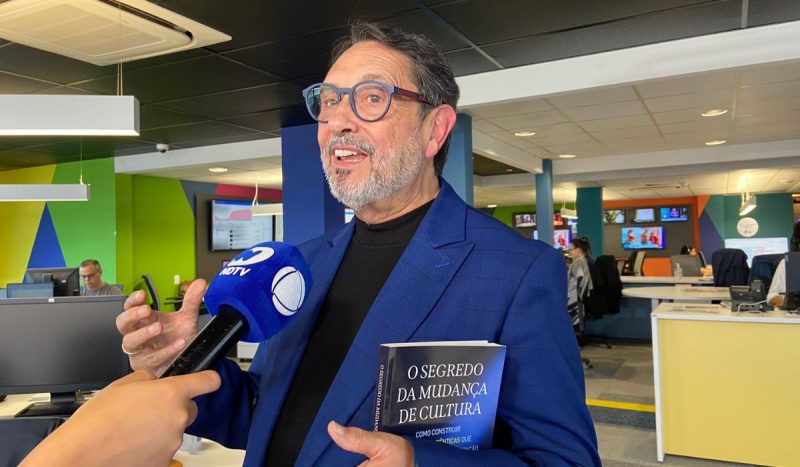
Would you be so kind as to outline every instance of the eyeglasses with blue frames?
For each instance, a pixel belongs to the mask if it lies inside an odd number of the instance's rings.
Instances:
[[[348,94],[350,106],[355,115],[361,120],[367,122],[374,122],[383,118],[387,113],[390,107],[392,98],[395,94],[412,99],[421,103],[433,105],[421,94],[378,81],[367,80],[356,83],[352,88],[339,88],[330,84],[322,83],[313,84],[302,91],[307,108],[312,118],[321,123],[327,123],[338,108],[344,94]]]

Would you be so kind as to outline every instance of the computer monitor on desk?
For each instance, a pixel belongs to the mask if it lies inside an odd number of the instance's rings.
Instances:
[[[23,283],[19,284],[11,283],[7,284],[6,294],[6,298],[46,298],[54,296],[54,287],[52,282],[47,283]]]
[[[681,265],[682,274],[685,276],[702,276],[701,267],[702,267],[700,257],[695,255],[671,255],[670,259],[671,265],[671,269],[674,273],[677,265]]]
[[[79,269],[66,267],[62,268],[57,267],[55,268],[31,268],[27,269],[23,282],[26,283],[53,283],[53,296],[74,296],[79,295],[80,290],[79,275]]]
[[[783,309],[793,311],[798,310],[798,306],[800,295],[800,252],[787,252],[785,258],[785,275],[786,292]]]
[[[0,394],[51,393],[51,401],[26,407],[16,416],[70,415],[81,403],[79,391],[98,390],[129,372],[128,360],[121,350],[121,337],[116,329],[115,318],[123,310],[124,296],[103,296],[99,297],[59,297],[44,299],[0,300],[0,329],[4,330],[0,345]]]

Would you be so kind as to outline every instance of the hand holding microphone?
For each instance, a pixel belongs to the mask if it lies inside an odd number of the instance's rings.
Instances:
[[[238,255],[215,276],[205,296],[206,305],[216,321],[221,311],[225,316],[219,320],[226,322],[225,328],[235,322],[236,312],[247,320],[247,331],[239,330],[242,335],[241,340],[260,342],[272,336],[290,321],[303,302],[311,285],[311,275],[305,262],[298,250],[290,244],[267,242],[254,246]],[[144,304],[144,294],[140,292],[129,297],[125,304],[125,310],[117,319],[117,327],[123,335],[123,346],[131,355],[131,365],[134,370],[143,369],[155,375],[161,375],[178,354],[192,341],[197,333],[197,315],[206,282],[200,279],[193,282],[186,294],[180,311],[173,313],[157,313]],[[209,331],[219,335],[219,322]],[[236,340],[228,336],[228,344],[233,345]],[[221,334],[230,334],[230,329]]]
[[[311,275],[302,256],[297,248],[289,244],[273,242],[266,242],[254,246],[238,255],[223,268],[215,277],[205,295],[205,302],[209,311],[214,317],[165,371],[161,374],[160,378],[197,372],[210,368],[218,362],[237,341],[260,342],[272,337],[291,321],[303,303],[311,284]]]

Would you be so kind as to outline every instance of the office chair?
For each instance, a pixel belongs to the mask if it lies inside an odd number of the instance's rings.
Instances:
[[[152,279],[148,274],[144,274],[141,276],[144,282],[152,301],[151,306],[153,310],[160,310],[160,300]]]
[[[751,283],[755,280],[760,280],[764,285],[766,289],[769,289],[776,269],[780,261],[786,256],[783,252],[779,254],[772,254],[758,255],[753,257],[748,282]]]
[[[685,255],[670,255],[670,268],[674,275],[676,264],[680,264],[682,272],[684,276],[702,276],[701,267],[701,260],[699,256]]]
[[[714,285],[718,287],[728,287],[732,285],[748,285],[748,281],[750,269],[747,263],[747,256],[743,250],[739,249],[733,249],[723,248],[715,251],[712,255],[712,262],[714,281]]]
[[[592,282],[592,289],[584,299],[585,303],[585,321],[602,319],[605,314],[616,314],[620,312],[620,303],[622,295],[622,285],[619,272],[615,265],[616,261],[612,255],[600,255],[590,265],[590,270]],[[584,330],[583,339],[583,344],[593,340],[600,340],[607,348],[612,349],[611,345],[608,341],[607,336],[586,334]]]
[[[635,257],[633,261],[632,271],[634,276],[644,276],[643,267],[644,260],[646,255],[646,251],[637,250],[635,253]]]

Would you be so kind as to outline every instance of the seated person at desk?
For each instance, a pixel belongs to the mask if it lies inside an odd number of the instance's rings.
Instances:
[[[768,303],[775,307],[783,307],[785,303],[786,283],[785,259],[781,259],[775,271],[767,296]],[[793,233],[790,242],[790,251],[800,251],[800,221],[794,224]]]
[[[84,281],[84,285],[80,289],[80,296],[96,296],[119,295],[123,295],[122,291],[112,285],[105,283],[102,279],[102,268],[99,262],[94,259],[87,259],[80,263],[79,271],[80,277]]]

